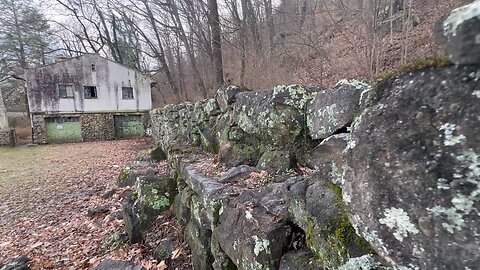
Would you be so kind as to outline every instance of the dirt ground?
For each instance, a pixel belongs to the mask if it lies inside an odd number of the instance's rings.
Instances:
[[[147,139],[134,139],[117,141],[81,143],[13,148],[0,148],[0,266],[19,256],[25,255],[32,259],[30,267],[34,269],[89,269],[105,258],[128,260],[142,265],[149,269],[167,269],[164,262],[158,262],[153,259],[148,248],[143,245],[127,245],[122,242],[123,224],[120,213],[122,196],[126,189],[115,188],[115,182],[122,167],[142,150],[151,146],[151,141]],[[178,232],[174,219],[169,212],[159,218],[160,224],[159,230]],[[105,213],[99,213],[89,217],[88,210],[102,207],[109,210]],[[115,189],[114,195],[110,198],[103,198],[102,195]],[[181,263],[175,262],[176,269],[189,269]],[[182,251],[180,247],[176,255],[180,260]],[[163,223],[167,228],[161,228]]]

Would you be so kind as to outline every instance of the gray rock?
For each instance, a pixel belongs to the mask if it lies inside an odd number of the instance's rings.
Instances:
[[[140,176],[136,182],[135,191],[128,199],[124,201],[123,208],[123,217],[125,224],[125,229],[131,243],[141,242],[141,233],[150,226],[158,215],[170,207],[174,200],[176,193],[176,181],[168,177],[156,176]]]
[[[106,213],[110,212],[110,207],[108,206],[99,206],[97,207],[88,209],[87,212],[87,217],[91,218],[95,216],[96,215],[102,214],[106,214]]]
[[[167,159],[167,157],[161,146],[157,146],[150,150],[150,156],[153,161],[158,162]]]
[[[117,186],[122,187],[132,186],[136,184],[135,183],[138,177],[143,176],[151,176],[155,175],[158,171],[158,170],[152,167],[149,167],[153,164],[149,163],[147,164],[141,163],[130,163],[125,166],[121,171],[117,179]]]
[[[341,189],[326,180],[313,177],[304,179],[299,178],[292,182],[288,180],[289,189],[290,193],[288,203],[288,208],[293,222],[305,231],[307,247],[311,250],[315,257],[322,258],[319,264],[328,269],[333,269],[346,262],[348,258],[363,255],[371,251],[368,245],[365,241],[355,234],[354,230],[343,207],[341,197]]]
[[[28,265],[31,260],[31,259],[25,256],[21,256],[1,267],[0,270],[31,270],[31,269]]]
[[[253,167],[246,165],[240,165],[242,166],[235,167],[230,169],[221,176],[218,180],[218,182],[223,183],[228,183],[237,182],[248,176],[253,172],[260,172],[260,170],[254,167]]]
[[[240,89],[236,86],[229,86],[227,87],[218,89],[217,93],[216,100],[221,110],[221,112],[226,112],[232,103],[233,104],[235,101],[235,97],[240,91]]]
[[[304,129],[304,109],[307,103],[315,96],[316,92],[300,86],[279,86],[272,91],[244,92],[237,94],[233,110],[236,122],[243,132],[248,133],[247,141],[242,141],[242,143],[255,146],[259,144],[264,144],[284,147],[295,143]]]
[[[107,191],[102,195],[102,199],[109,199],[113,197],[117,191],[117,189],[113,188]]]
[[[456,64],[480,64],[480,2],[476,1],[472,3],[453,10],[447,19],[443,23],[443,34],[446,38],[446,48],[451,61]],[[437,40],[442,41],[439,37],[442,33],[437,30]]]
[[[327,138],[314,148],[308,152],[305,159],[308,166],[316,170],[318,177],[332,182],[337,185],[341,184],[344,167],[344,158],[343,151],[347,146],[348,134],[338,134]]]
[[[275,173],[284,173],[288,171],[291,167],[291,157],[289,151],[271,150],[263,153],[263,154],[257,164],[257,168],[261,170],[273,171]]]
[[[210,243],[211,239],[212,231],[204,228],[196,223],[195,219],[191,219],[189,223],[185,229],[185,239],[191,250],[192,254],[192,265],[194,269],[203,270],[209,270],[213,269],[212,265],[214,261],[213,255],[210,250]]]
[[[289,243],[289,236],[291,232],[287,217],[285,202],[281,194],[274,190],[259,192],[252,190],[245,190],[237,197],[233,199],[223,206],[224,210],[220,216],[218,224],[214,232],[216,238],[221,248],[235,264],[238,269],[278,269],[283,251]]]
[[[335,133],[338,130],[344,127],[352,122],[356,113],[358,113],[362,105],[363,99],[362,92],[364,94],[370,90],[370,86],[368,84],[355,80],[342,80],[331,90],[325,90],[317,94],[315,99],[308,105],[307,122],[310,134],[313,139],[323,139],[328,137]]]
[[[156,247],[153,253],[154,257],[157,261],[162,261],[166,259],[170,256],[174,249],[174,243],[172,239],[166,238],[167,239],[162,239],[158,245]]]
[[[282,256],[280,267],[279,270],[317,270],[326,269],[319,265],[317,261],[311,252],[305,251],[291,251]]]
[[[402,74],[384,84],[376,91],[379,96],[377,103],[364,112],[354,126],[351,139],[348,144],[350,150],[343,194],[353,225],[385,260],[397,266],[404,266],[414,269],[476,269],[480,260],[480,216],[478,211],[480,204],[480,117],[480,74],[478,66],[452,66],[441,68],[429,68]]]
[[[102,262],[98,265],[95,267],[91,269],[94,270],[145,270],[145,268],[141,266],[136,265],[126,261],[118,261],[109,259]]]
[[[205,129],[200,131],[200,139],[201,145],[203,149],[211,153],[217,154],[219,151],[219,144],[218,140],[214,135],[213,137],[212,131],[208,128]]]
[[[125,232],[128,237],[129,243],[138,243],[142,241],[142,231],[140,227],[140,220],[136,214],[136,211],[134,207],[135,200],[129,196],[127,199],[123,201],[122,210],[122,218],[124,222],[125,228]]]

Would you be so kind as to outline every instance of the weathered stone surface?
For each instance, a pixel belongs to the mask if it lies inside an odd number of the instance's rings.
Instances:
[[[257,164],[257,168],[264,170],[271,171],[275,173],[284,173],[288,171],[291,167],[291,156],[289,151],[278,151],[272,150],[274,151],[268,151],[264,152]]]
[[[314,178],[294,178],[287,181],[290,192],[288,204],[288,209],[294,223],[301,227],[305,231],[306,237],[306,243],[308,247],[313,253],[315,257],[320,258],[318,262],[321,266],[329,269],[337,267],[345,262],[348,258],[362,255],[371,252],[367,244],[355,234],[354,230],[349,221],[347,214],[343,208],[341,196],[341,189],[325,179]]]
[[[242,165],[240,166],[231,168],[218,179],[218,182],[223,183],[230,183],[237,182],[251,174],[253,172],[260,172],[260,170],[254,167],[253,167],[246,165]]]
[[[274,190],[259,192],[251,190],[246,190],[237,197],[228,202],[228,204],[223,206],[224,211],[220,215],[218,224],[214,232],[216,238],[222,249],[231,259],[239,269],[278,269],[283,251],[288,244],[291,229],[288,222],[286,209],[284,205],[285,201],[279,190]]]
[[[8,129],[4,130],[0,130],[0,146],[15,146],[15,130],[13,129]]]
[[[237,270],[236,266],[222,249],[220,245],[216,239],[214,234],[212,234],[211,241],[211,252],[213,256],[214,260],[212,264],[213,269],[216,270]]]
[[[142,231],[148,228],[159,214],[171,206],[174,200],[176,193],[176,182],[172,179],[168,177],[152,175],[153,176],[142,176],[138,177],[135,187],[135,193],[126,200],[125,201],[123,207],[123,216],[125,224],[125,229],[131,243],[135,243],[141,241],[141,235]]]
[[[151,176],[155,175],[158,171],[157,169],[151,167],[153,163],[147,162],[132,162],[134,163],[127,164],[121,171],[118,177],[117,181],[117,185],[120,187],[133,186],[135,183],[138,177],[143,176]]]
[[[25,256],[21,256],[1,267],[0,270],[31,270],[31,269],[28,265],[31,259]]]
[[[342,80],[331,90],[325,90],[318,93],[313,101],[308,105],[307,122],[310,134],[313,139],[323,139],[330,136],[353,121],[355,114],[359,112],[362,104],[362,93],[366,93],[370,89],[369,85],[357,80]]]
[[[162,239],[155,249],[153,253],[155,259],[159,261],[161,261],[166,259],[170,256],[174,249],[174,243],[172,239],[168,238],[164,239]]]
[[[191,219],[189,223],[185,229],[185,238],[191,250],[192,254],[192,265],[194,269],[203,270],[207,270],[214,269],[212,265],[214,260],[213,256],[210,250],[211,230],[203,228],[203,227],[196,223],[196,219]]]
[[[359,233],[390,263],[416,269],[476,269],[480,260],[480,216],[478,210],[480,206],[480,120],[478,116],[480,109],[480,70],[478,66],[452,66],[441,68],[429,68],[400,75],[384,83],[376,92],[378,96],[376,104],[366,110],[355,123],[349,146],[350,152],[345,180],[343,197],[348,206],[351,220]]]
[[[168,159],[165,153],[161,147],[162,146],[157,146],[152,149],[151,148],[150,155],[151,159],[156,162],[157,162]]]
[[[235,102],[235,97],[240,91],[240,89],[236,86],[229,86],[227,87],[218,89],[217,93],[216,100],[222,112],[226,112],[228,110],[229,106]]]
[[[91,208],[87,210],[87,217],[91,218],[95,216],[96,215],[102,214],[106,214],[106,213],[110,212],[110,207],[108,206],[99,206],[97,207]]]
[[[443,35],[446,39],[446,48],[451,61],[456,64],[480,64],[480,2],[476,1],[472,3],[459,8],[455,9],[443,23],[441,29],[443,32],[437,30],[437,41],[444,41],[445,39],[438,37]]]
[[[292,251],[287,253],[282,257],[280,266],[278,270],[317,270],[326,269],[319,265],[318,265],[317,261],[314,257],[313,254],[307,251]]]
[[[215,154],[219,152],[219,144],[218,139],[214,136],[213,135],[211,129],[207,128],[205,129],[200,131],[200,140],[202,148],[211,153]]]
[[[142,241],[142,231],[140,227],[140,221],[136,213],[134,206],[135,198],[129,197],[123,201],[122,212],[122,218],[124,222],[125,228],[125,232],[127,235],[130,243],[137,243]]]
[[[359,257],[350,258],[346,263],[338,268],[338,270],[360,270],[358,269],[365,270],[393,270],[392,268],[383,266],[383,265],[376,260],[373,255],[368,254],[363,256]]]
[[[308,166],[316,170],[319,178],[328,180],[338,185],[341,183],[344,167],[344,156],[343,151],[347,146],[348,134],[338,134],[327,138],[316,147],[307,153],[305,160],[307,165]]]
[[[109,259],[102,262],[98,265],[95,267],[91,269],[94,270],[145,270],[145,268],[141,266],[136,265],[126,261],[118,261]]]

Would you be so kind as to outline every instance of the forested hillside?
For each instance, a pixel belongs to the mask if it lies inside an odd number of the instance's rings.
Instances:
[[[2,57],[0,64],[0,74],[2,78],[11,73],[22,74],[22,69],[51,62],[63,57],[72,57],[87,53],[96,53],[126,65],[154,75],[154,94],[155,106],[182,100],[193,100],[213,94],[216,88],[224,84],[234,84],[253,89],[271,88],[277,84],[296,83],[330,85],[344,77],[354,77],[372,81],[379,73],[419,58],[437,54],[440,49],[433,43],[432,30],[435,22],[454,8],[470,1],[432,0],[209,0],[124,0],[104,1],[88,0],[84,1],[66,0],[47,1],[17,0],[1,0],[0,5],[4,11],[1,15],[0,46]],[[4,87],[4,95],[9,108],[23,100],[18,93],[18,87]]]

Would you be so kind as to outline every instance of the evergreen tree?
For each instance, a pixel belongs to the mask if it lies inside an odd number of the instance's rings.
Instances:
[[[32,0],[0,0],[0,10],[3,10],[0,14],[0,49],[2,70],[9,72],[13,71],[17,71],[28,67],[32,64],[44,64],[48,47],[48,36],[49,26],[47,21],[37,7],[35,7]]]

